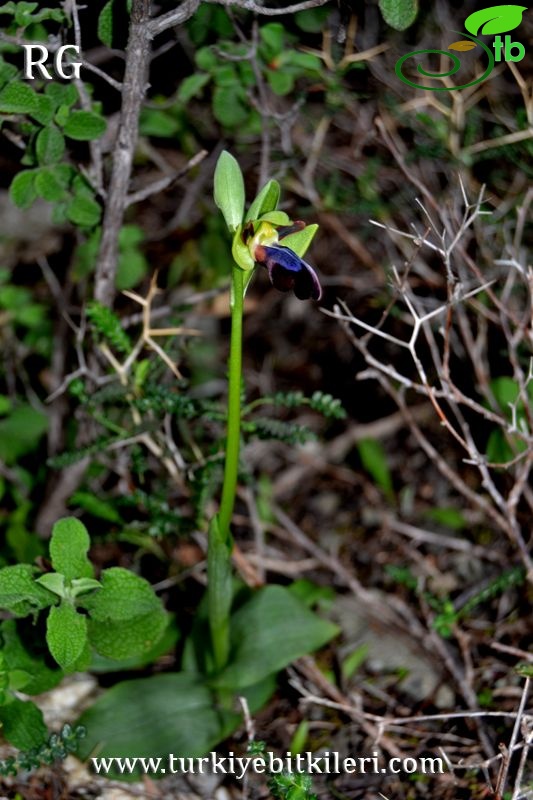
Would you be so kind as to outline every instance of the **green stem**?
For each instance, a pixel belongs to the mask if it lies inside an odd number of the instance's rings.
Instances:
[[[235,266],[232,272],[231,323],[231,335],[229,365],[229,380],[227,426],[226,458],[225,463],[221,502],[218,516],[220,533],[223,540],[229,541],[230,535],[230,525],[234,507],[238,474],[240,441],[241,405],[242,336],[242,327],[244,292],[244,273],[239,267]]]

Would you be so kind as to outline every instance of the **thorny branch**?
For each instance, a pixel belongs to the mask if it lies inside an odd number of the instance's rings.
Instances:
[[[410,264],[402,275],[394,266],[392,275],[397,300],[407,309],[407,316],[402,312],[402,322],[408,326],[408,334],[403,338],[389,331],[386,324],[390,306],[379,325],[372,325],[354,316],[344,304],[336,307],[332,315],[341,321],[351,340],[364,357],[369,369],[359,375],[360,379],[375,378],[396,402],[419,444],[440,472],[468,502],[482,510],[516,547],[529,576],[533,578],[533,565],[520,520],[520,507],[523,502],[529,503],[528,485],[533,465],[533,438],[529,399],[533,377],[531,364],[528,373],[522,368],[517,352],[519,345],[526,338],[530,317],[530,301],[526,300],[523,314],[510,298],[529,293],[526,268],[519,263],[505,274],[504,292],[499,298],[495,285],[502,273],[499,268],[496,281],[487,281],[476,264],[467,256],[465,242],[469,231],[482,214],[483,190],[474,204],[469,203],[461,184],[464,212],[455,229],[452,220],[432,204],[431,212],[418,203],[429,227],[424,235],[413,225],[414,233],[399,231],[377,223],[394,237],[399,236],[411,241],[418,247],[417,256],[420,261],[424,247],[439,256],[443,265],[448,297],[446,303],[435,307],[435,302],[416,294],[409,284]],[[461,474],[441,455],[409,413],[405,394],[407,390],[415,391],[429,400],[440,423],[459,445],[463,452],[463,462],[477,468],[481,490],[476,491],[465,482]],[[486,353],[486,324],[495,324],[504,331],[518,396],[509,409],[498,407],[491,387],[490,370]],[[472,432],[472,427],[465,415],[465,409],[476,414],[500,430],[514,449],[514,455],[504,463],[490,463]],[[452,351],[458,347],[467,354],[478,381],[477,391],[481,394],[481,401],[457,385],[450,362]],[[377,339],[408,351],[414,364],[416,379],[373,354],[373,345]],[[512,487],[505,491],[495,472],[504,468],[513,479]],[[486,294],[495,306],[494,310],[477,301],[480,294]],[[365,332],[363,336],[355,336],[352,326]],[[424,348],[429,351],[430,360],[423,354]],[[430,381],[431,373],[438,376]]]

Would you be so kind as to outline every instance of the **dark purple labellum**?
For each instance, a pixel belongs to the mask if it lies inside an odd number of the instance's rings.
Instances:
[[[254,256],[257,262],[267,267],[271,281],[274,287],[283,292],[293,290],[296,297],[302,300],[309,299],[320,300],[322,295],[322,289],[317,275],[314,269],[289,248],[279,245],[271,246],[259,245],[255,247]]]

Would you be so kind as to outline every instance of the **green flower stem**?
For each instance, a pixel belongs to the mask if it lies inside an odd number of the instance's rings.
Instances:
[[[230,344],[226,455],[221,502],[219,512],[211,522],[209,533],[208,564],[208,611],[215,670],[219,672],[226,666],[230,648],[230,615],[232,599],[232,578],[231,559],[232,541],[230,526],[234,507],[238,474],[240,439],[241,411],[242,333],[242,326],[244,291],[244,272],[236,265],[232,272],[231,311],[231,339]]]
[[[229,365],[229,380],[226,455],[221,502],[218,516],[220,533],[223,540],[229,543],[230,537],[230,525],[234,507],[238,473],[240,441],[241,407],[242,336],[242,327],[244,296],[244,271],[235,265],[232,272],[231,315],[231,335]]]

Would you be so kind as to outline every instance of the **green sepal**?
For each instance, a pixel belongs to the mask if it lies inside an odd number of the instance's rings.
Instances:
[[[216,204],[221,211],[231,233],[235,233],[242,222],[244,212],[245,194],[244,181],[240,167],[235,158],[228,151],[223,151],[218,159],[214,176],[214,199]]]
[[[260,218],[264,215],[276,210],[280,196],[280,187],[278,182],[274,180],[270,180],[262,188],[252,203],[245,218],[245,222],[255,220]]]
[[[235,233],[232,244],[232,255],[235,262],[241,269],[247,272],[253,269],[255,265],[255,263],[249,251],[248,247],[244,243],[242,239],[242,225],[239,225]]]
[[[260,221],[265,222],[269,222],[275,225],[280,225],[282,226],[291,224],[291,219],[285,212],[276,210],[264,214],[260,217]]]
[[[280,243],[284,246],[288,247],[300,257],[303,257],[310,245],[319,227],[317,224],[311,224],[300,230],[283,237]]]

